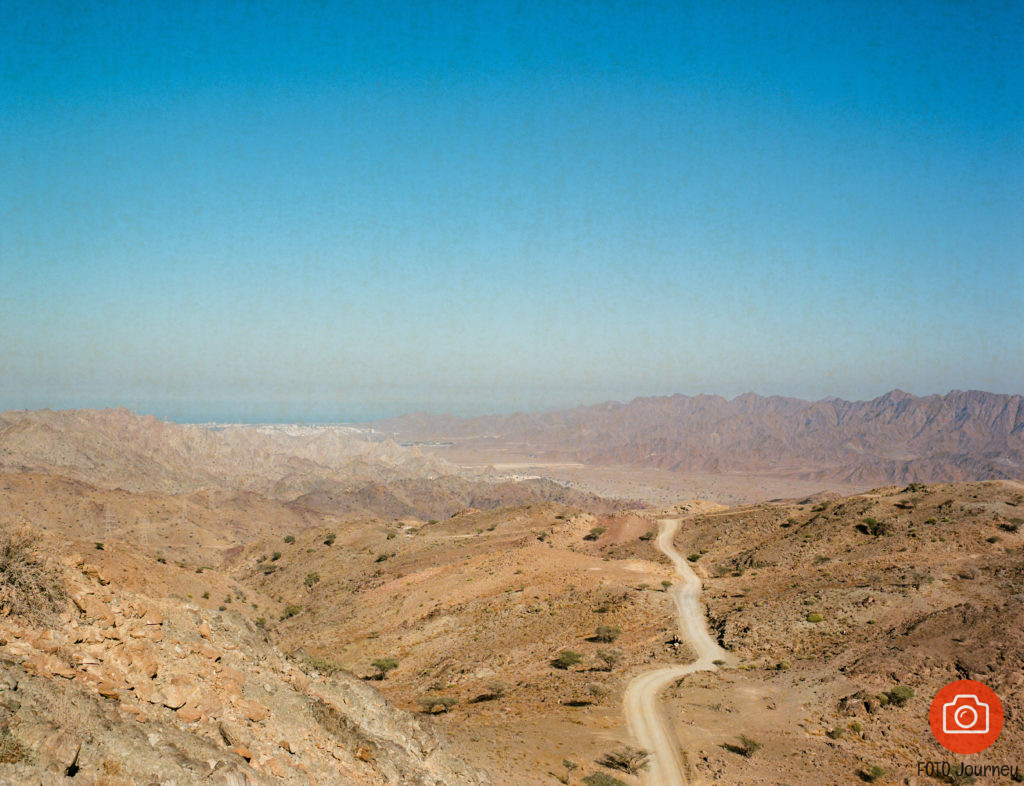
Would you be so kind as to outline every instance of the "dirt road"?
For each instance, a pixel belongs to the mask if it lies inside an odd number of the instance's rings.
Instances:
[[[715,660],[729,662],[733,657],[720,647],[708,632],[700,599],[701,582],[684,558],[674,549],[673,540],[680,523],[679,519],[662,519],[656,545],[673,562],[678,580],[669,590],[677,607],[679,637],[693,648],[699,658],[690,664],[661,667],[635,677],[628,686],[624,699],[627,724],[637,744],[651,753],[649,766],[641,778],[646,786],[685,786],[688,781],[679,746],[658,704],[661,693],[675,681],[692,672],[717,669]]]

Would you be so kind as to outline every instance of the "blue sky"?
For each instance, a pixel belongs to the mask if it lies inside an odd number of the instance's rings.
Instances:
[[[417,409],[462,412],[541,408],[672,392],[870,398],[896,386],[920,394],[970,388],[1024,392],[1024,9],[1012,2],[402,3],[363,5],[325,2],[14,2],[0,7],[0,408],[124,405],[177,418],[354,418]]]

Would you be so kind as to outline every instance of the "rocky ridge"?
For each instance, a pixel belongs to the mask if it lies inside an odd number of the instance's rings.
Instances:
[[[366,784],[487,784],[487,777],[451,757],[439,735],[409,714],[391,707],[378,692],[343,672],[326,677],[287,660],[260,629],[235,612],[217,613],[172,599],[149,597],[119,584],[116,573],[69,552],[54,568],[65,582],[71,603],[46,625],[34,625],[9,614],[0,620],[0,783],[20,784],[39,783],[127,784],[134,783],[188,784],[339,783]]]

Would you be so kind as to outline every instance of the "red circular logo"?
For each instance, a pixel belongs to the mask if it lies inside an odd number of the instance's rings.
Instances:
[[[984,750],[990,746],[1000,734],[1003,724],[1003,707],[997,695],[984,684],[971,680],[959,680],[946,685],[936,695],[929,710],[929,721],[932,732],[939,743],[952,752],[963,754],[973,754]]]

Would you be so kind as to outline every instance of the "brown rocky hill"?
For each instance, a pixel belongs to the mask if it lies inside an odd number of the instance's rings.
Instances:
[[[449,786],[454,783],[486,786],[488,777],[451,756],[443,738],[425,721],[395,708],[364,682],[340,672],[326,677],[284,657],[243,609],[264,599],[235,585],[227,576],[197,578],[192,570],[157,560],[127,544],[108,543],[102,552],[84,542],[54,537],[31,528],[19,531],[2,526],[0,538],[0,784],[54,784],[67,782],[111,786],[128,786],[133,783],[246,785],[279,783]],[[235,602],[231,609],[197,605],[188,593],[198,585],[231,587]]]
[[[514,483],[469,475],[441,459],[386,441],[367,440],[363,434],[342,426],[222,426],[213,428],[169,423],[121,409],[108,410],[14,411],[0,414],[0,471],[15,474],[57,474],[103,488],[169,494],[201,494],[218,499],[248,493],[291,504],[294,509],[360,515],[442,517],[468,506],[485,507],[554,500],[575,504],[603,505],[598,498],[549,481]]]
[[[933,783],[917,775],[916,762],[950,760],[929,732],[927,717],[932,697],[947,683],[964,678],[982,681],[998,694],[1009,718],[996,744],[977,759],[994,764],[1020,764],[1024,755],[1024,729],[1016,719],[1024,697],[1024,486],[1010,480],[981,483],[895,486],[840,499],[746,506],[694,517],[685,522],[676,543],[703,578],[710,622],[721,643],[740,658],[739,669],[696,679],[672,692],[670,701],[681,713],[695,705],[717,701],[719,710],[696,718],[703,733],[690,735],[692,760],[705,777],[732,783],[850,783],[873,766],[886,770],[886,783]],[[750,760],[728,750],[742,733],[765,746]]]
[[[453,440],[460,446],[493,450],[499,446],[549,457],[593,463],[642,465],[682,471],[785,474],[802,478],[839,480],[859,484],[930,482],[1024,477],[1024,397],[972,391],[918,397],[896,390],[873,400],[852,402],[834,398],[816,401],[748,394],[730,400],[708,395],[638,398],[626,404],[610,403],[536,415],[520,414],[469,419],[412,415],[376,423],[374,427],[404,442]]]
[[[685,678],[665,699],[693,781],[747,784],[831,784],[862,782],[857,774],[881,766],[899,784],[916,775],[910,761],[943,759],[927,728],[927,706],[938,687],[965,675],[995,688],[1011,714],[1024,700],[1024,487],[1008,481],[885,487],[849,497],[833,495],[731,508],[691,501],[669,514],[684,518],[676,544],[702,577],[711,626],[725,647],[737,655],[736,667]],[[662,590],[672,571],[651,540],[657,514],[648,511],[596,514],[553,504],[464,512],[439,522],[369,521],[329,530],[308,529],[289,544],[275,538],[251,544],[230,559],[232,579],[289,610],[269,623],[275,641],[327,674],[338,668],[370,677],[374,659],[393,656],[398,666],[376,685],[401,707],[436,717],[462,756],[501,781],[540,785],[566,776],[563,759],[579,766],[568,783],[599,770],[604,754],[632,741],[622,719],[622,696],[630,679],[655,666],[691,660],[687,647],[676,640],[672,598]],[[1016,764],[1024,753],[1021,727],[1008,724],[989,760]],[[765,746],[750,759],[734,751],[740,733]],[[580,663],[559,669],[552,661],[565,649],[580,654]],[[887,694],[902,686],[914,692],[901,706]],[[611,630],[609,643],[595,635],[601,625]]]
[[[389,443],[369,442],[354,430],[339,426],[305,427],[243,426],[208,427],[170,423],[121,408],[104,410],[16,411],[0,413],[0,468],[7,470],[53,472],[105,486],[136,490],[174,492],[213,488],[254,491],[278,498],[296,497],[317,481],[325,478],[352,483],[385,481],[399,477],[423,477],[454,473],[454,469],[439,459]]]

